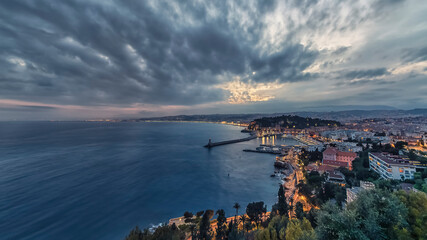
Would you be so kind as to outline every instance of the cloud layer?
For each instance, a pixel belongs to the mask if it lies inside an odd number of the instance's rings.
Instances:
[[[194,109],[194,112],[220,112],[229,108],[228,104],[243,104],[241,111],[256,110],[256,102],[271,102],[272,109],[286,112],[286,105],[292,103],[294,108],[299,105],[332,104],[370,104],[365,95],[375,96],[378,89],[390,95],[381,96],[381,104],[402,107],[419,107],[427,105],[426,89],[427,47],[427,3],[421,0],[395,1],[382,0],[370,1],[289,0],[285,1],[158,1],[79,0],[67,1],[7,1],[0,2],[0,113],[9,114],[1,119],[30,118],[38,111],[51,118],[61,118],[69,105],[84,109],[97,109],[105,114],[91,115],[86,111],[74,112],[79,117],[116,117],[125,114],[137,115],[141,113],[166,114]],[[29,112],[18,116],[16,112]]]

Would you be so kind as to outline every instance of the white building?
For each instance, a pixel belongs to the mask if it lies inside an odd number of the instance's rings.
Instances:
[[[341,143],[337,143],[337,147],[340,151],[351,152],[361,152],[363,150],[362,146],[357,146],[358,143],[350,142],[339,142]]]
[[[356,187],[348,188],[346,189],[347,203],[349,203],[355,200],[356,199],[358,194],[363,190],[370,190],[375,188],[375,185],[371,182],[364,181],[360,181],[360,187]]]
[[[373,136],[371,139],[376,142],[380,142],[384,144],[386,144],[390,142],[390,138],[387,136]]]
[[[313,152],[317,150],[319,151],[323,151],[325,148],[326,147],[322,144],[318,144],[320,145],[310,145],[306,147],[307,149],[307,151]]]
[[[416,168],[414,165],[410,164],[408,159],[402,159],[400,156],[392,155],[388,153],[370,152],[369,155],[369,160],[370,168],[379,174],[382,178],[399,180],[412,179],[414,178],[414,173],[416,172]]]

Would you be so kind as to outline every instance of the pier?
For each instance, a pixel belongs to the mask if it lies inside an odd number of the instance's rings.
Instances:
[[[247,149],[242,150],[245,152],[263,153],[272,154],[278,155],[276,154],[281,154],[281,151],[277,151],[273,150],[269,151],[263,150],[259,150]]]
[[[258,138],[256,137],[258,136],[250,136],[250,137],[238,139],[224,141],[216,142],[212,142],[210,138],[209,141],[209,143],[203,147],[210,148],[223,145],[235,143],[247,141]]]

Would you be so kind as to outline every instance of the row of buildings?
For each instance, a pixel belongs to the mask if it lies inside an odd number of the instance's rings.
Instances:
[[[369,152],[369,165],[370,169],[378,173],[381,177],[385,179],[404,180],[409,179],[413,179],[417,168],[424,168],[420,165],[417,165],[418,161],[413,161],[408,158],[384,152]],[[352,164],[353,160],[357,157],[357,154],[353,152],[349,152],[341,151],[336,148],[328,147],[323,153],[322,167],[321,165],[318,170],[322,171],[332,173],[332,169],[336,176],[336,169],[340,167],[344,167],[352,171]]]
[[[377,172],[382,178],[386,179],[401,180],[414,179],[414,176],[418,168],[422,168],[426,167],[416,161],[411,160],[405,156],[399,155],[395,155],[385,152],[369,152],[369,166],[371,170]],[[322,174],[325,173],[327,178],[326,181],[336,183],[345,186],[345,178],[338,168],[343,167],[352,170],[352,162],[357,158],[357,154],[354,152],[346,151],[342,151],[336,147],[327,147],[322,154],[323,156],[321,165],[315,164],[310,164],[307,168],[308,171],[317,171]]]

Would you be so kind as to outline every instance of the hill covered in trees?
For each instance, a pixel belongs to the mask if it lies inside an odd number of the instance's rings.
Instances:
[[[185,224],[178,226],[174,225],[164,225],[151,232],[147,230],[133,229],[125,240],[161,240],[171,239],[182,240],[186,239],[201,240],[215,239],[220,240],[314,240],[367,239],[427,239],[427,194],[418,192],[390,191],[386,189],[363,190],[356,200],[343,207],[338,206],[335,202],[329,201],[317,209],[313,208],[309,211],[305,211],[299,202],[293,206],[289,206],[283,197],[283,187],[278,192],[278,201],[273,207],[271,213],[267,218],[264,202],[250,203],[246,209],[246,214],[233,216],[232,221],[227,222],[224,210],[220,209],[215,214],[213,210],[207,210],[195,216],[187,214]],[[215,220],[210,219],[215,215],[217,216]]]
[[[269,117],[264,117],[259,119],[255,119],[255,120],[251,122],[248,128],[254,130],[261,128],[275,127],[286,128],[291,128],[302,129],[311,127],[324,126],[329,126],[333,127],[337,126],[341,126],[341,122],[330,120],[324,120],[316,118],[303,117],[292,115],[281,115],[283,116]]]

